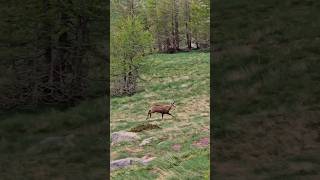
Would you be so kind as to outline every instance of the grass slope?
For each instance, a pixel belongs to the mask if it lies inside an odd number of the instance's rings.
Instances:
[[[215,170],[212,175],[218,179],[284,179],[288,180],[301,179],[320,179],[320,161],[319,157],[320,147],[320,128],[319,124],[320,110],[320,55],[319,51],[320,43],[320,2],[315,0],[285,0],[281,1],[273,0],[254,1],[250,0],[218,0],[214,2],[213,33],[213,42],[216,50],[213,52],[215,69],[213,70],[216,90],[215,105],[214,131],[215,147],[213,155],[214,159],[213,165]]]
[[[111,131],[129,130],[134,127],[148,122],[159,125],[162,129],[154,129],[137,133],[144,139],[150,137],[154,137],[157,139],[147,146],[141,147],[138,146],[141,141],[115,145],[111,147],[111,160],[114,160],[129,157],[141,157],[147,154],[157,157],[149,166],[142,166],[139,165],[119,170],[113,171],[111,175],[112,179],[142,179],[203,179],[209,176],[209,146],[200,149],[192,145],[193,142],[205,137],[209,137],[209,118],[210,76],[209,53],[191,52],[193,53],[161,54],[155,54],[147,57],[142,64],[141,74],[142,78],[147,80],[141,82],[145,90],[129,97],[119,97],[111,98]],[[176,108],[173,112],[176,118],[165,115],[162,122],[160,114],[153,114],[151,119],[146,120],[148,107],[153,103],[160,102],[170,102],[173,98],[176,102]],[[175,144],[181,145],[181,149],[177,152],[171,148]]]

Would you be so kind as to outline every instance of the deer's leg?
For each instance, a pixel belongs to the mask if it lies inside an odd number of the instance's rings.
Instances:
[[[163,120],[163,115],[164,115],[162,112],[162,118]]]
[[[151,112],[149,111],[147,115],[146,121],[147,120],[149,116],[151,119]]]
[[[172,114],[168,113],[168,115],[169,115],[173,117],[174,117]]]

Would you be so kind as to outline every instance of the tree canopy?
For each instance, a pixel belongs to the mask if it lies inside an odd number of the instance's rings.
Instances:
[[[111,81],[112,91],[114,95],[131,95],[137,90],[137,79],[138,75],[139,61],[143,55],[150,53],[173,53],[181,51],[190,51],[193,49],[206,49],[209,47],[210,35],[209,27],[210,21],[209,10],[210,4],[209,0],[111,0],[111,7]]]
[[[105,85],[101,80],[106,78],[106,64],[107,57],[104,44],[107,44],[107,35],[108,3],[104,1],[98,0],[87,1],[81,0],[76,1],[72,0],[46,0],[40,1],[30,0],[22,1],[14,0],[2,3],[0,16],[2,20],[0,24],[1,49],[0,58],[0,67],[1,71],[0,82],[0,109],[6,109],[18,106],[25,107],[46,104],[72,104],[93,94],[100,95],[104,93]],[[95,92],[91,91],[95,88]],[[107,26],[100,26],[104,24]]]

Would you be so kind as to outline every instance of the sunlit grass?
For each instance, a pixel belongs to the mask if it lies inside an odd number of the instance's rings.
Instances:
[[[129,176],[135,179],[201,179],[208,177],[209,167],[209,145],[203,150],[193,147],[192,143],[204,137],[209,137],[209,131],[203,131],[202,128],[209,127],[209,114],[210,80],[209,53],[193,52],[195,53],[160,54],[156,54],[148,56],[142,61],[140,73],[142,78],[147,80],[139,82],[145,90],[129,97],[116,97],[111,99],[111,128],[112,132],[123,130],[128,130],[136,126],[146,123],[155,123],[162,128],[144,131],[138,133],[142,138],[155,137],[156,139],[148,145],[140,148],[138,146],[140,142],[133,142],[124,144],[116,145],[111,149],[116,155],[112,158],[117,159],[127,157],[141,157],[148,153],[157,158],[150,165],[146,166],[138,165],[124,169],[117,170],[111,173],[112,179],[124,179]],[[153,114],[151,119],[145,120],[149,106],[153,103],[160,102],[170,102],[174,99],[177,107],[173,112],[176,118],[165,115],[164,120],[161,121],[161,115],[157,114]],[[173,144],[181,144],[181,149],[177,152],[172,149]]]

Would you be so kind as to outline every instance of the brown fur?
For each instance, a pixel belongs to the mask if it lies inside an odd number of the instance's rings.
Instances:
[[[146,119],[147,121],[148,117],[151,118],[151,114],[154,113],[160,113],[162,114],[162,118],[163,120],[163,115],[166,114],[171,115],[169,116],[175,117],[171,114],[170,113],[170,109],[171,111],[172,107],[176,107],[175,106],[174,102],[170,104],[153,104],[150,108],[148,112],[148,114]]]

